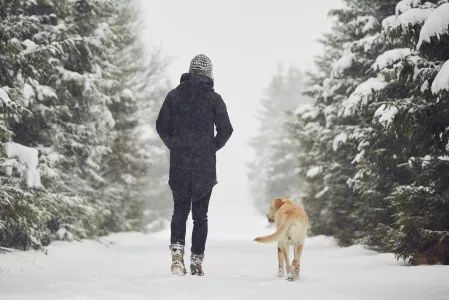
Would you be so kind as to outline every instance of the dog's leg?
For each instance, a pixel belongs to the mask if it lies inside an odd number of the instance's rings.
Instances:
[[[284,255],[282,251],[281,245],[279,242],[278,244],[277,250],[278,254],[278,273],[277,277],[283,277],[285,273],[285,268],[284,270],[285,262]]]
[[[289,256],[289,244],[285,242],[281,242],[280,245],[281,251],[284,258],[285,265],[287,272],[290,270],[291,266],[290,267]]]
[[[298,280],[299,279],[300,267],[300,259],[302,252],[303,248],[303,244],[296,244],[298,245],[294,245],[294,257],[291,268],[289,269],[289,273],[287,279],[287,280],[292,281]]]
[[[299,279],[300,271],[300,261],[303,249],[303,244],[301,244],[296,247],[295,252],[297,258],[296,259],[296,264],[295,271],[297,279]]]

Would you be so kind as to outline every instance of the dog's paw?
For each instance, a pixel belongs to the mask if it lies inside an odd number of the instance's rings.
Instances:
[[[277,274],[277,277],[281,277],[280,278],[284,277],[285,273],[284,270],[279,270]]]
[[[289,273],[286,279],[287,281],[292,282],[299,280],[299,277],[294,274],[290,273]]]

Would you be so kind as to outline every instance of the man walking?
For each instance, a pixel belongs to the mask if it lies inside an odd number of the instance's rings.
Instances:
[[[224,146],[232,135],[233,129],[228,115],[226,106],[221,96],[214,91],[213,65],[207,56],[201,54],[194,57],[191,62],[189,72],[182,75],[179,86],[169,92],[161,108],[156,124],[158,134],[170,152],[170,160],[169,183],[173,195],[174,207],[171,223],[171,241],[170,248],[172,256],[171,270],[173,274],[182,276],[186,274],[184,263],[184,251],[186,231],[186,223],[191,209],[194,225],[192,235],[191,260],[190,265],[191,275],[204,276],[202,267],[208,230],[208,209],[213,187],[217,184],[216,171],[216,152]],[[215,126],[217,133],[215,137]]]

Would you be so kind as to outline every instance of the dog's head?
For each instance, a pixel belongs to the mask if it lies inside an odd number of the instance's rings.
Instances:
[[[270,209],[267,215],[268,222],[273,223],[275,222],[275,218],[276,214],[279,210],[288,200],[284,198],[277,198],[275,199],[274,199],[270,207]]]

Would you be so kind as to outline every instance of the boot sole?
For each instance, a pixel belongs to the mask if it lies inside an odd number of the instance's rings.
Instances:
[[[202,273],[191,272],[192,277],[193,276],[197,276],[201,277],[204,276],[204,273],[200,274]]]
[[[197,269],[199,268],[193,267],[191,267],[191,275],[194,276],[204,276],[204,272],[201,271],[201,272]]]
[[[181,268],[182,267],[176,266],[174,267],[172,267],[171,270],[172,274],[176,276],[181,277],[186,275],[186,271]]]
[[[176,271],[172,271],[172,274],[178,277],[182,277],[186,275],[187,274],[180,270],[174,270]]]

